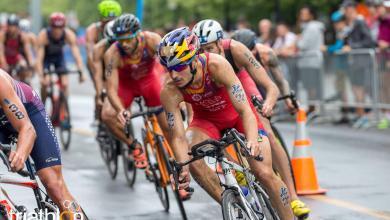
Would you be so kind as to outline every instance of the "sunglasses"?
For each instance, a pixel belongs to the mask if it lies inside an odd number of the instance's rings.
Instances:
[[[181,72],[185,70],[187,68],[188,64],[181,64],[183,65],[178,65],[171,67],[169,67],[167,68],[169,72],[175,71],[176,72]]]
[[[122,36],[116,37],[115,40],[119,41],[121,43],[130,43],[133,39],[137,37],[138,31],[136,32],[135,33]]]

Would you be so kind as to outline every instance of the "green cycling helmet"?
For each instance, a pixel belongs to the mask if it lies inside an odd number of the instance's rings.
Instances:
[[[100,15],[103,18],[111,18],[116,17],[120,15],[122,11],[121,6],[117,1],[113,0],[104,0],[99,3],[98,8]]]

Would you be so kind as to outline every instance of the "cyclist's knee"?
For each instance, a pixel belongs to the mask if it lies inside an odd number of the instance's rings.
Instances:
[[[103,106],[101,114],[101,118],[104,123],[108,124],[112,122],[114,118],[115,120],[116,118],[116,113],[113,108],[108,105],[110,104],[105,103]]]

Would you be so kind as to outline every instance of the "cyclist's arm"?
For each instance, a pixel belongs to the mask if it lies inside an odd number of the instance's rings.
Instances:
[[[103,58],[106,45],[107,41],[104,39],[94,46],[93,51],[93,70],[94,68],[93,76],[95,84],[95,87],[96,95],[99,95],[101,92],[103,88]]]
[[[9,79],[7,79],[4,75],[6,72],[0,70],[0,105],[4,112],[8,120],[11,124],[14,129],[18,132],[18,139],[16,152],[23,156],[24,162],[29,155],[32,149],[36,137],[36,133],[34,128],[23,105],[20,100],[17,96],[13,87]]]
[[[76,62],[77,67],[79,71],[82,71],[83,69],[83,64],[81,56],[80,51],[77,44],[77,39],[76,34],[72,31],[68,29],[65,29],[66,33],[66,35],[67,43],[69,44],[72,54],[73,55]]]
[[[33,66],[33,57],[31,51],[32,46],[28,36],[28,34],[24,33],[22,33],[22,37],[23,47],[24,47],[23,49],[26,56],[27,57],[25,57],[27,61],[29,66]]]
[[[273,81],[269,77],[266,71],[256,59],[248,48],[240,42],[232,40],[231,42],[232,54],[234,57],[238,67],[244,67],[248,72],[258,86],[262,86],[267,91],[267,96],[264,105],[269,105],[272,109],[275,104],[279,95],[279,91],[277,87]]]
[[[107,92],[109,100],[112,105],[117,112],[120,112],[124,110],[124,107],[118,95],[118,84],[119,79],[118,66],[119,59],[118,61],[118,56],[114,56],[115,50],[116,50],[115,45],[112,45],[104,55],[105,72],[107,83]],[[127,85],[130,86],[132,85]]]
[[[95,72],[93,61],[93,55],[94,47],[96,40],[96,27],[95,23],[91,23],[93,24],[89,25],[86,31],[86,37],[85,35],[86,41],[87,60],[87,64],[90,69],[90,71]]]
[[[228,61],[221,56],[216,54],[210,54],[209,66],[209,70],[213,73],[212,76],[215,81],[226,88],[229,94],[230,99],[235,109],[239,114],[243,123],[245,134],[248,140],[248,141],[257,142],[257,123],[252,122],[256,122],[256,118],[252,110],[248,101],[244,90],[232,67],[228,62]]]
[[[161,97],[160,98],[167,117],[169,131],[168,138],[169,143],[173,150],[175,155],[175,159],[180,162],[182,162],[189,159],[188,152],[189,149],[187,140],[185,134],[185,129],[183,123],[179,105],[183,100],[182,96],[175,86],[171,83],[167,83],[163,89],[161,93]]]
[[[159,45],[161,41],[161,36],[159,34],[152,32],[145,32],[147,35],[148,36],[146,40],[147,44],[147,48],[153,51],[153,55],[157,55],[157,50]]]
[[[37,50],[36,67],[36,71],[41,79],[43,78],[43,66],[45,54],[45,47],[48,41],[48,40],[45,28],[39,33],[37,43]]]
[[[279,63],[279,59],[277,57],[275,53],[271,48],[264,46],[260,50],[260,54],[264,54],[268,57],[265,57],[261,56],[261,60],[262,58],[264,65],[265,63],[269,70],[275,80],[275,82],[279,89],[283,96],[284,95],[288,95],[290,92],[290,87],[288,82],[285,78]]]
[[[6,61],[5,52],[4,44],[5,40],[5,33],[2,31],[0,31],[0,66],[1,68],[8,69],[8,65]]]

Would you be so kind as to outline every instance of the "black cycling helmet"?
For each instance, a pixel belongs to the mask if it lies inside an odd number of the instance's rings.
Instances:
[[[252,31],[248,29],[239,29],[241,30],[236,30],[233,34],[231,38],[240,42],[244,44],[245,46],[251,50],[255,47],[256,43],[256,34]]]
[[[19,26],[19,19],[20,21],[19,17],[14,14],[11,14],[7,19],[7,25],[12,25]]]
[[[113,32],[117,35],[128,33],[134,34],[140,30],[142,28],[141,27],[140,23],[137,17],[132,14],[124,14],[117,18],[116,17],[113,27]]]

